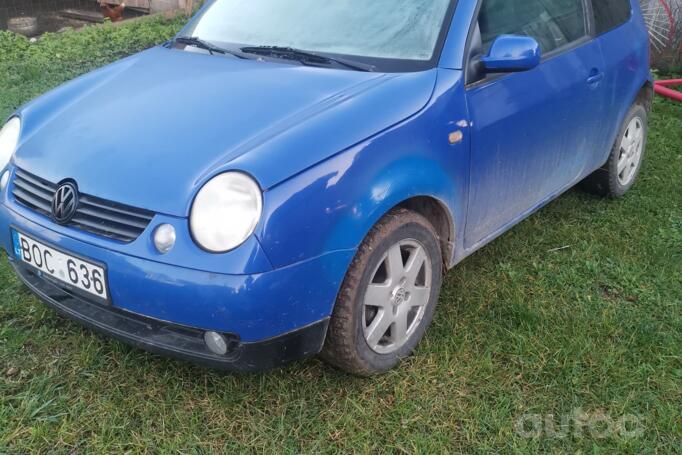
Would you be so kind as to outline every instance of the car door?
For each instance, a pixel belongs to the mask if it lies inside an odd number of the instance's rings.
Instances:
[[[605,97],[601,82],[603,78],[603,59],[598,45],[591,36],[591,12],[585,0],[482,0],[470,43],[466,96],[471,122],[472,144],[468,216],[465,231],[465,246],[469,248],[490,239],[547,199],[573,183],[586,172],[600,134],[600,117],[604,107]],[[539,66],[529,71],[505,74],[484,74],[476,61],[486,54],[495,38],[503,34],[528,35],[538,40],[544,56]]]

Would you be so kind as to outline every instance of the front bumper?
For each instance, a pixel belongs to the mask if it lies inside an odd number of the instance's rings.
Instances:
[[[98,331],[151,351],[216,367],[239,371],[256,371],[279,366],[294,359],[315,354],[321,349],[337,292],[355,251],[331,252],[313,259],[282,268],[256,274],[231,275],[193,269],[126,254],[71,236],[68,230],[19,207],[15,210],[11,200],[5,199],[5,203],[0,203],[0,245],[6,251],[14,269],[31,290],[57,311]],[[111,305],[97,303],[43,278],[14,259],[10,229],[16,229],[46,244],[107,266]],[[231,343],[231,351],[224,357],[213,355],[203,344],[203,333],[209,330],[224,334]],[[228,253],[224,258],[228,270],[230,257]]]
[[[217,355],[208,350],[203,340],[204,331],[153,319],[90,302],[61,288],[42,278],[30,268],[22,265],[15,261],[9,261],[19,277],[30,289],[48,305],[64,316],[74,320],[93,330],[151,352],[193,362],[205,366],[239,372],[255,372],[279,367],[295,360],[317,354],[322,348],[328,324],[328,319],[324,319],[301,329],[264,341],[253,343],[243,343],[235,334],[223,334],[228,341],[228,353],[224,355]]]

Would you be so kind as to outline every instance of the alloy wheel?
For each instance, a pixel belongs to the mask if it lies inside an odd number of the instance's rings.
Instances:
[[[365,293],[363,319],[363,328],[365,339],[369,347],[378,354],[391,354],[400,349],[416,331],[422,320],[431,295],[431,259],[421,242],[411,239],[405,239],[391,246],[383,257],[373,274]]]
[[[632,181],[636,174],[640,164],[644,143],[644,129],[642,120],[638,117],[634,117],[630,122],[623,135],[621,142],[617,168],[618,181],[622,186],[626,186]]]

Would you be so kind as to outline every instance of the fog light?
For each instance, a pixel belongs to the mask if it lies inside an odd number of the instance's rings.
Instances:
[[[224,336],[216,332],[209,331],[204,334],[204,338],[206,345],[210,351],[218,355],[226,355],[228,348],[227,342]]]
[[[162,224],[155,229],[154,236],[154,243],[158,251],[163,254],[168,253],[173,247],[176,241],[176,232],[173,226],[169,224]]]
[[[6,170],[2,175],[2,176],[0,179],[0,191],[4,190],[6,187],[8,183],[10,174],[8,170]]]

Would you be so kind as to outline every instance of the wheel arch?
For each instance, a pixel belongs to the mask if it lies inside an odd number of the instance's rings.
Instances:
[[[387,212],[388,213],[395,208],[404,208],[415,212],[426,218],[436,230],[442,253],[442,258],[445,270],[450,268],[454,254],[455,244],[455,220],[450,210],[445,203],[435,197],[423,195],[425,196],[416,196],[405,200]]]
[[[608,160],[611,150],[626,117],[630,109],[634,104],[641,103],[645,108],[648,114],[652,110],[654,95],[654,85],[653,78],[650,73],[646,79],[642,82],[633,82],[632,86],[628,89],[628,94],[626,98],[615,114],[617,119],[616,128],[610,135],[607,142],[608,146],[603,155],[599,156],[597,168],[602,166]]]
[[[398,161],[374,177],[361,199],[367,216],[361,228],[357,231],[356,246],[360,245],[375,225],[395,208],[404,208],[415,212],[425,217],[435,228],[441,248],[444,269],[450,269],[453,263],[457,236],[457,214],[462,213],[462,201],[458,196],[464,191],[438,161],[429,159],[411,159]],[[385,191],[377,198],[379,188]]]
[[[649,113],[652,109],[654,96],[654,85],[651,80],[647,80],[640,89],[635,98],[635,103],[641,103],[647,110]]]

